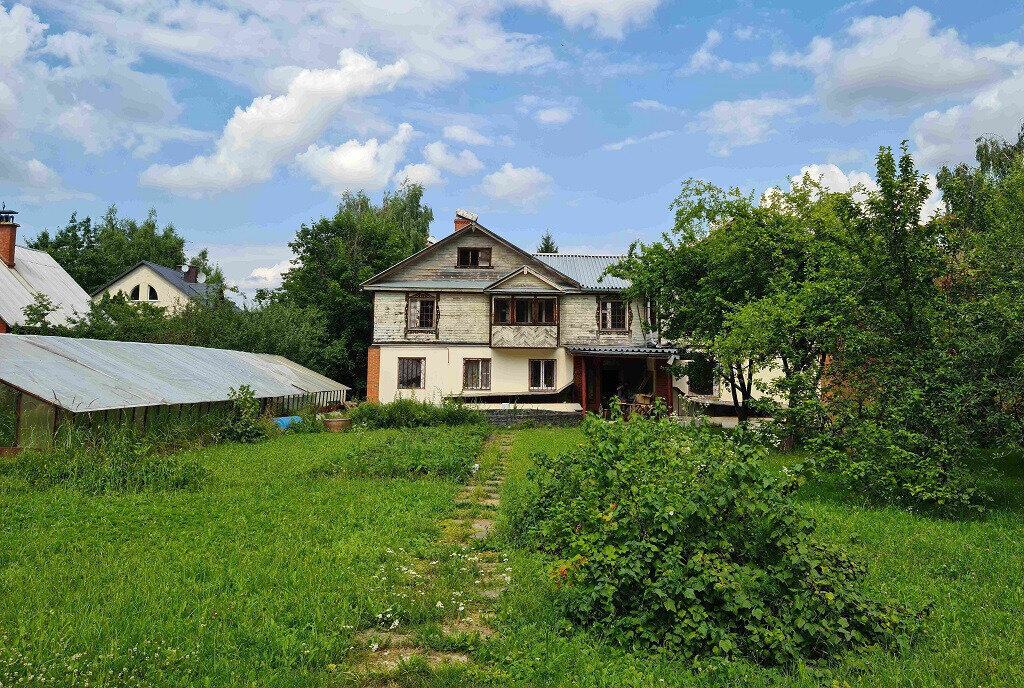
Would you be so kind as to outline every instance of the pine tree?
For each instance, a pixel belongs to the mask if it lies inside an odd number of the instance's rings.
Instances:
[[[550,230],[546,230],[545,234],[542,236],[541,241],[537,248],[537,253],[558,253],[559,249],[554,240]]]

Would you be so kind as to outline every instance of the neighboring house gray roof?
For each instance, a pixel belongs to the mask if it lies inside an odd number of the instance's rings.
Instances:
[[[571,278],[589,290],[606,290],[613,291],[628,288],[631,283],[618,277],[602,276],[607,268],[626,257],[621,255],[599,255],[548,253],[535,253],[534,256],[546,264]]]
[[[257,398],[270,398],[333,391],[346,391],[348,387],[280,356],[190,346],[96,340],[46,336],[0,334],[0,381],[72,412],[81,412],[160,405],[191,404],[229,400],[231,388],[249,385]]]
[[[205,298],[208,294],[216,296],[218,292],[218,285],[210,283],[194,283],[186,281],[183,274],[180,270],[164,266],[148,261],[143,260],[136,264],[93,292],[93,296],[103,293],[112,285],[125,277],[142,266],[148,267],[165,279],[190,298]]]
[[[89,296],[57,262],[54,258],[44,251],[27,248],[19,245],[15,250],[15,267],[10,268],[0,260],[0,318],[10,325],[24,325],[23,309],[34,302],[36,292],[48,297],[57,309],[47,320],[53,325],[65,324],[70,317],[89,312]]]

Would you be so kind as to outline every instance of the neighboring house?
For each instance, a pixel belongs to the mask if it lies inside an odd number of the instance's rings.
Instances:
[[[528,408],[570,411],[606,409],[612,395],[627,401],[647,401],[656,395],[678,410],[681,396],[695,396],[706,402],[725,401],[721,387],[710,380],[703,385],[673,378],[666,367],[678,350],[662,345],[649,326],[647,304],[624,300],[621,292],[629,283],[603,274],[621,255],[529,254],[478,223],[475,214],[457,211],[454,232],[362,284],[374,297],[373,339],[368,356],[367,396],[370,401],[387,402],[402,396],[436,400],[457,397],[485,408],[508,404]]]
[[[34,303],[38,294],[45,295],[56,309],[48,318],[49,323],[56,325],[65,324],[73,315],[86,313],[89,308],[89,296],[61,266],[48,253],[17,245],[17,230],[19,226],[15,221],[16,211],[7,210],[5,206],[0,209],[0,333],[8,333],[13,326],[25,324],[24,308]]]
[[[144,302],[156,306],[167,308],[169,313],[193,300],[220,297],[219,285],[202,283],[198,268],[194,266],[165,267],[149,261],[140,262],[92,293],[93,301],[100,301],[105,294],[114,295],[121,293],[131,302]]]

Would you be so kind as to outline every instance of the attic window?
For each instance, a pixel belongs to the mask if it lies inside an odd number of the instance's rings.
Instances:
[[[155,301],[159,300],[158,294],[153,286],[148,286],[148,296],[150,301]]]
[[[130,293],[130,301],[140,301],[140,293],[141,285],[135,285]]]
[[[491,268],[491,248],[484,248],[459,247],[457,267],[472,267]]]

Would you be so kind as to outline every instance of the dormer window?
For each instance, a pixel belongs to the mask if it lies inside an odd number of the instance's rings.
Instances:
[[[458,250],[458,258],[457,267],[480,268],[491,268],[491,248],[460,247]]]

